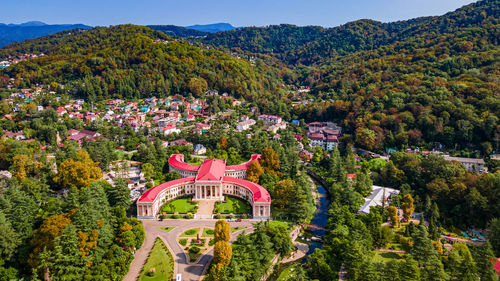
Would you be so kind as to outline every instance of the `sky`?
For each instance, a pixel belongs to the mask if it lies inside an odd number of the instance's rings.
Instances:
[[[84,0],[1,0],[0,22],[7,23],[19,23],[36,20],[51,24],[70,24],[81,23],[94,26],[103,26],[129,23],[141,25],[156,24],[170,24],[182,26],[223,22],[229,22],[234,26],[261,26],[285,23],[300,25],[318,25],[326,27],[338,26],[347,22],[362,19],[372,19],[384,22],[403,20],[417,17],[441,15],[475,1],[467,0],[230,0]]]

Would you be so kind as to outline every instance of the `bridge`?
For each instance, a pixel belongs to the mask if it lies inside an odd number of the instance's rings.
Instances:
[[[321,226],[311,224],[301,223],[300,225],[303,227],[308,227],[313,229],[322,230],[326,230],[326,228]]]

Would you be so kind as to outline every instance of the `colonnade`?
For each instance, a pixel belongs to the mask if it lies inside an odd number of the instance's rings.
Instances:
[[[195,186],[196,190],[194,199],[197,200],[220,200],[223,198],[223,194],[221,185],[197,185]]]

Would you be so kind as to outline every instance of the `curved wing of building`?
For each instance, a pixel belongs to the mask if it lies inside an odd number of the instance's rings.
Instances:
[[[204,161],[201,166],[192,165],[184,162],[184,155],[180,154],[174,154],[169,159],[169,163],[170,171],[175,171],[182,175],[180,179],[167,182],[154,187],[148,190],[141,196],[137,202],[137,214],[138,218],[155,218],[164,203],[179,196],[191,195],[195,201],[202,200],[224,200],[224,195],[235,196],[246,200],[251,204],[253,212],[253,217],[259,219],[268,219],[271,215],[271,198],[267,190],[261,186],[255,183],[246,180],[246,172],[251,162],[260,160],[260,155],[252,155],[250,161],[238,165],[226,166],[225,160],[217,159],[209,159]]]

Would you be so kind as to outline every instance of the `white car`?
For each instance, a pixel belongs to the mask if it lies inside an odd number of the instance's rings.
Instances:
[[[177,274],[176,279],[176,281],[181,281],[182,279],[181,274]]]

